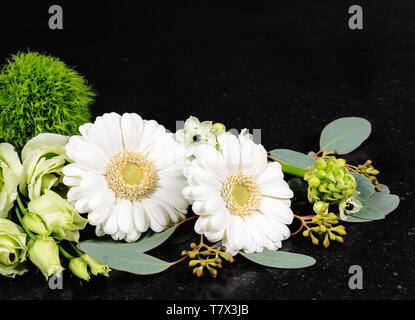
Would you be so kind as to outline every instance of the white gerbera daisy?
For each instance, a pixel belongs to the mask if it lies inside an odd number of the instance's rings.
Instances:
[[[280,164],[276,162],[268,163],[266,151],[262,145],[256,144],[246,135],[239,134],[239,138],[225,133],[218,137],[219,149],[206,145],[198,147],[196,157],[185,171],[187,177],[188,185],[183,191],[184,196],[191,201],[193,210],[199,217],[195,225],[195,231],[206,236],[209,241],[214,242],[221,240],[229,253],[235,255],[240,250],[251,253],[260,252],[265,248],[271,250],[276,250],[282,246],[281,241],[290,237],[290,231],[287,226],[293,219],[293,213],[290,208],[290,200],[293,196],[293,192],[284,180]]]
[[[86,124],[80,127],[81,136],[72,136],[66,146],[67,155],[74,163],[68,165],[63,169],[64,177],[63,182],[71,187],[68,193],[68,199],[81,214],[87,212],[90,224],[96,226],[96,235],[101,236],[108,233],[115,240],[135,241],[149,228],[156,232],[160,232],[184,218],[187,211],[188,201],[182,197],[181,191],[187,183],[182,173],[184,163],[183,152],[171,133],[167,133],[165,128],[153,120],[143,120],[138,114],[126,113],[121,116],[116,113],[110,113],[96,118],[95,122]]]

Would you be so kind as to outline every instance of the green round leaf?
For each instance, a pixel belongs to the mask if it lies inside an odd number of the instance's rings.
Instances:
[[[240,251],[239,253],[246,258],[256,263],[269,267],[287,269],[295,269],[309,267],[315,264],[316,260],[310,256],[299,254],[282,251],[273,251],[265,250],[259,253],[247,253]]]
[[[371,123],[365,119],[357,117],[344,117],[336,120],[328,124],[322,131],[320,139],[320,146],[321,150],[331,151],[335,151],[339,154],[346,154],[354,150],[358,147],[369,137],[371,130]]]
[[[287,149],[275,149],[270,152],[271,156],[280,160],[285,163],[294,167],[304,169],[313,165],[315,161],[315,159],[308,156],[302,153],[295,151]]]

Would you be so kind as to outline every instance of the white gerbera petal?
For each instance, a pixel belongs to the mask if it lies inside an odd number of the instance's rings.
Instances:
[[[134,228],[133,219],[133,207],[130,200],[124,199],[120,199],[119,202],[118,207],[119,205],[117,220],[118,218],[118,225],[121,231],[125,232],[127,234],[131,232],[133,232]]]
[[[198,147],[196,154],[196,159],[191,162],[186,170],[187,186],[183,188],[183,195],[193,203],[193,211],[200,216],[195,224],[195,231],[206,236],[207,240],[214,241],[221,240],[229,253],[235,255],[241,250],[248,252],[260,252],[265,249],[276,250],[281,247],[282,241],[288,238],[290,234],[287,224],[291,223],[293,219],[293,214],[290,208],[290,198],[294,195],[284,179],[280,164],[267,164],[267,157],[265,149],[261,145],[257,145],[245,135],[237,137],[225,133],[218,137],[219,150],[207,145]]]
[[[148,230],[149,226],[149,219],[148,215],[144,209],[142,203],[138,202],[134,202],[133,205],[134,209],[133,213],[134,223],[137,230],[141,232],[145,232]]]
[[[293,191],[290,189],[288,184],[284,181],[280,181],[279,183],[274,183],[274,185],[269,187],[264,188],[261,192],[263,195],[271,197],[289,199],[293,197],[294,195]]]
[[[274,218],[283,223],[287,224],[291,224],[294,217],[293,213],[290,208],[283,204],[277,199],[269,198],[270,197],[265,197],[261,200],[261,204],[259,210],[264,214],[271,218]]]
[[[232,134],[223,133],[217,138],[219,145],[221,151],[228,168],[228,172],[237,172],[239,169],[241,154],[241,147],[238,138]]]
[[[264,170],[259,175],[257,180],[259,184],[265,188],[266,187],[272,187],[276,183],[283,180],[283,173],[281,167],[281,165],[277,162],[272,162],[267,164]]]
[[[143,122],[142,118],[138,115],[133,113],[124,113],[121,118],[121,125],[122,133],[124,144],[124,148],[128,150],[137,151],[139,150],[141,136],[143,128]]]
[[[68,193],[68,201],[81,211],[89,213],[90,223],[96,226],[97,235],[109,234],[115,240],[135,241],[149,228],[158,233],[184,219],[189,203],[183,196],[182,191],[186,184],[186,179],[182,173],[185,164],[183,151],[171,133],[167,133],[165,128],[153,120],[142,120],[138,114],[122,114],[110,113],[96,118],[94,123],[84,125],[80,128],[81,136],[72,136],[66,146],[67,153],[72,163],[63,169],[64,183],[71,187]]]

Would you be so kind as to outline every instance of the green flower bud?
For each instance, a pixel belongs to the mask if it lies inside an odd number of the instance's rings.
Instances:
[[[31,212],[26,214],[23,218],[23,222],[26,228],[30,231],[37,234],[42,235],[48,236],[51,232],[48,228],[46,224],[40,216],[34,213]]]
[[[326,168],[326,163],[324,159],[321,158],[317,160],[314,165],[316,168],[321,170],[325,168]]]
[[[326,177],[327,173],[323,170],[318,170],[318,172],[316,174],[317,178],[322,179],[324,179]]]
[[[318,179],[320,178],[314,177],[312,178],[308,181],[309,185],[309,186],[313,187],[317,187],[319,186],[321,181]]]
[[[24,263],[26,259],[27,250],[26,239],[27,237],[22,228],[13,222],[7,219],[0,218],[0,273],[1,275],[14,278],[17,275],[21,275],[27,271],[26,267]]]
[[[69,264],[69,268],[73,274],[82,279],[89,282],[90,276],[88,272],[88,264],[82,257],[78,257],[70,260]]]
[[[215,137],[219,136],[220,135],[226,131],[226,126],[221,123],[216,123],[214,124],[213,124],[211,129],[210,132],[215,135]]]
[[[85,255],[82,255],[82,259],[87,263],[90,269],[90,272],[95,276],[97,276],[99,274],[103,275],[107,277],[109,276],[109,273],[111,270],[108,266],[97,261],[88,255],[87,254],[83,254]]]
[[[7,143],[0,143],[0,211],[0,218],[7,218],[8,213],[13,206],[15,200],[17,196],[17,188],[19,184],[20,177],[22,174],[22,166],[18,155],[11,144]]]
[[[61,273],[64,269],[61,265],[59,257],[59,250],[57,245],[54,240],[50,237],[42,237],[35,240],[31,240],[29,243],[29,249],[28,254],[30,259],[34,265],[38,267],[47,280],[50,275],[55,275],[59,277]]]
[[[29,212],[35,213],[42,218],[46,225],[47,229],[51,231],[51,236],[56,239],[61,240],[66,240],[78,242],[79,238],[79,230],[84,229],[88,221],[87,219],[82,218],[79,214],[66,200],[62,198],[56,193],[50,190],[46,189],[43,195],[29,202],[28,207]]]
[[[60,185],[64,188],[67,188],[61,184],[63,178],[62,169],[69,161],[65,151],[65,146],[69,137],[57,134],[47,133],[41,133],[27,142],[22,150],[23,172],[21,176],[19,188],[21,192],[32,200],[41,196],[47,190]]]

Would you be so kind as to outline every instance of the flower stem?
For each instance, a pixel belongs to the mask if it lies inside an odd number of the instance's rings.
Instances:
[[[84,253],[79,250],[73,243],[74,242],[69,241],[69,243],[70,245],[79,256],[82,256]]]
[[[26,215],[27,214],[27,210],[24,206],[22,202],[19,194],[17,194],[17,202],[21,211],[22,211],[23,215]]]
[[[303,178],[306,172],[304,169],[297,168],[287,164],[283,163],[281,163],[282,170],[285,174],[286,173],[298,176]]]
[[[306,172],[306,170],[289,165],[286,163],[276,158],[269,155],[268,154],[268,158],[269,158],[280,163],[282,168],[282,170],[285,174],[286,173],[298,176],[303,178]]]
[[[59,250],[66,259],[71,260],[75,258],[76,257],[74,257],[71,255],[65,250],[63,248],[61,245],[57,244],[57,245],[59,249]]]

